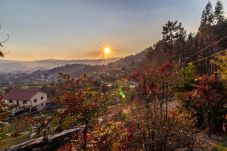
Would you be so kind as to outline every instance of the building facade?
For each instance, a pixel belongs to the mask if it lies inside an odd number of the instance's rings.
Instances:
[[[13,89],[4,95],[3,100],[6,105],[16,107],[14,108],[18,111],[24,109],[29,109],[30,112],[39,111],[45,108],[47,101],[47,94],[44,92],[42,92],[37,89]]]

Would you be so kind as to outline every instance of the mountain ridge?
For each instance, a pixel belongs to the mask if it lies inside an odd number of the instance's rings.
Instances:
[[[61,66],[63,66],[69,64],[77,64],[96,65],[104,65],[118,60],[121,58],[109,58],[105,59],[90,59],[72,60],[64,60],[50,59],[42,60],[26,61],[8,60],[0,60],[0,73],[33,73],[34,71],[41,70],[46,70]]]

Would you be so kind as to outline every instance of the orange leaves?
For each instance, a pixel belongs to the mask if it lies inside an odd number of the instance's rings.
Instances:
[[[218,89],[221,89],[220,84],[220,83],[219,79],[214,76],[202,75],[202,76],[198,78],[198,83],[196,87],[192,92],[191,94],[192,94],[193,99],[196,104],[197,105],[202,106],[208,103],[211,104],[215,104],[221,101],[222,100],[221,91]]]
[[[92,144],[94,150],[118,150],[122,151],[129,150],[133,150],[132,145],[133,147],[133,136],[136,131],[136,124],[133,122],[123,123],[125,122],[119,122],[113,121],[111,120],[110,122],[106,122],[101,125],[96,126],[96,128],[92,135],[93,139]]]
[[[155,96],[163,96],[164,93],[170,97],[171,89],[172,86],[175,82],[177,78],[177,73],[174,69],[175,65],[174,64],[170,62],[167,62],[165,63],[159,67],[146,66],[145,68],[135,71],[131,77],[130,76],[130,80],[138,81],[139,85],[137,88],[137,92],[142,96],[147,95],[148,97]]]
[[[63,84],[64,86],[64,102],[66,109],[66,113],[71,114],[69,115],[75,114],[83,116],[81,117],[85,117],[89,116],[85,114],[87,114],[97,107],[97,105],[95,102],[95,100],[91,100],[86,97],[86,93],[84,89],[86,89],[86,86],[85,85],[89,83],[87,80],[86,74],[80,78],[76,80],[70,76],[66,74],[60,74],[60,76],[64,82]],[[83,87],[84,85],[85,87]]]
[[[98,95],[93,95],[92,90],[94,91],[91,84],[92,82],[88,79],[86,75],[84,75],[80,78],[76,80],[70,76],[69,75],[59,74],[62,79],[64,83],[63,84],[63,99],[63,103],[65,110],[63,114],[61,115],[65,116],[62,118],[67,118],[67,116],[74,117],[74,122],[72,123],[77,123],[78,125],[83,126],[83,134],[78,136],[82,136],[77,138],[79,144],[83,144],[82,146],[83,150],[86,150],[88,141],[89,141],[89,133],[88,133],[93,120],[97,117],[97,114],[99,110],[99,106],[102,103],[98,103]],[[71,149],[69,145],[68,147],[70,149]]]

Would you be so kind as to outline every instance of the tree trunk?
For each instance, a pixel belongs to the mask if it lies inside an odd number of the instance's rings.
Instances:
[[[83,130],[83,142],[84,140],[83,145],[83,150],[86,150],[87,144],[87,135],[88,125],[88,121],[86,121],[85,124],[85,126]]]

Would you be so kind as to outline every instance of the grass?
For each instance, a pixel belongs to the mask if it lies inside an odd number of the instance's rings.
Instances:
[[[26,134],[19,137],[15,138],[10,137],[12,138],[8,138],[0,141],[0,149],[6,148],[11,146],[14,145],[19,144],[28,140],[29,140],[30,136],[29,134]]]
[[[217,144],[215,144],[211,150],[212,151],[227,151],[227,136],[225,137],[224,137],[222,141],[221,141]]]
[[[7,125],[2,125],[0,128],[0,150],[10,147],[10,146],[19,144],[29,140],[30,138],[30,134],[32,130],[31,126],[30,125],[26,125],[26,123],[25,123],[21,121],[17,122],[10,123]],[[52,118],[54,114],[55,113],[51,110],[52,111],[46,110],[45,109],[42,113],[45,118],[49,117]],[[9,135],[7,134],[10,134],[15,131],[16,128],[20,134],[20,136],[16,138],[12,137]],[[39,114],[35,115],[34,114],[33,118],[41,119],[45,119]],[[51,125],[52,127],[57,125]],[[34,137],[39,137],[39,135],[38,135]]]

